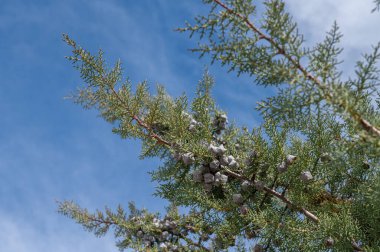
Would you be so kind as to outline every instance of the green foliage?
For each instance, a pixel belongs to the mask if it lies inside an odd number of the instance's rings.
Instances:
[[[200,214],[192,212],[185,216],[179,215],[177,209],[174,205],[167,208],[167,215],[161,218],[160,214],[151,214],[146,209],[138,210],[133,203],[129,203],[129,215],[126,214],[123,209],[119,206],[115,214],[111,210],[106,209],[105,213],[98,211],[94,214],[90,214],[86,209],[82,209],[72,202],[67,201],[59,204],[59,212],[69,217],[74,219],[87,230],[93,232],[98,236],[102,236],[112,227],[114,228],[115,238],[119,239],[116,245],[121,250],[131,248],[137,251],[145,251],[143,247],[151,247],[153,251],[165,249],[173,249],[183,251],[195,245],[189,237],[198,238],[203,235],[205,238],[207,233],[199,228],[208,225],[203,225]]]
[[[99,236],[114,228],[117,245],[121,250],[131,248],[140,251],[150,250],[157,251],[221,251],[233,248],[237,251],[245,251],[250,247],[257,251],[375,251],[380,245],[380,194],[380,119],[379,76],[380,42],[356,64],[355,77],[342,80],[339,68],[340,41],[341,35],[335,22],[323,41],[310,48],[303,46],[303,39],[282,0],[266,0],[260,8],[266,9],[260,17],[256,12],[257,5],[247,0],[204,0],[211,7],[208,16],[198,16],[193,24],[188,23],[181,31],[199,35],[200,45],[195,51],[201,55],[210,54],[212,62],[219,61],[238,73],[250,73],[260,85],[275,85],[279,90],[276,96],[267,98],[258,105],[266,122],[251,131],[228,123],[227,115],[216,105],[209,93],[215,82],[206,71],[197,87],[195,100],[189,101],[185,95],[175,99],[170,97],[160,85],[155,94],[151,94],[146,82],[134,86],[127,79],[124,83],[120,61],[112,68],[107,68],[101,51],[95,56],[80,47],[65,34],[64,39],[73,49],[73,56],[68,58],[80,72],[86,85],[73,95],[74,101],[86,108],[96,108],[104,119],[115,125],[113,132],[124,138],[137,138],[142,140],[141,158],[158,156],[164,163],[150,174],[159,185],[155,194],[172,202],[164,219],[145,210],[138,210],[131,204],[128,218],[120,206],[116,213],[109,210],[92,214],[69,201],[60,203],[60,211]],[[177,206],[187,207],[189,214],[179,215]]]

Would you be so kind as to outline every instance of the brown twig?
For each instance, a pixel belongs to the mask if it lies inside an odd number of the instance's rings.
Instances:
[[[157,141],[157,144],[170,146],[170,143],[155,133],[153,131],[151,127],[147,124],[140,118],[137,115],[133,114],[129,114],[130,117],[138,123],[141,127],[145,129],[149,132],[149,136]],[[110,87],[109,87],[111,91],[119,101],[119,102],[123,104],[127,110],[128,112],[129,110],[129,108],[127,106],[127,105],[121,98],[115,90],[114,88]],[[103,81],[105,81],[104,79]]]
[[[352,241],[351,243],[352,247],[356,250],[354,251],[364,251],[363,248],[362,248],[354,241]]]
[[[269,194],[279,199],[285,203],[292,209],[296,209],[302,213],[309,219],[315,223],[318,223],[319,221],[318,217],[313,214],[309,211],[304,208],[300,207],[297,206],[293,203],[287,198],[283,195],[279,193],[268,187],[264,186],[263,185],[263,190]],[[243,181],[248,179],[243,176],[227,169],[224,169],[226,173],[228,175]],[[255,181],[258,182],[260,181]]]
[[[320,222],[319,221],[318,217],[317,217],[313,214],[304,208],[302,207],[298,207],[294,204],[288,199],[283,195],[275,191],[274,190],[264,186],[263,190],[276,197],[281,200],[288,205],[291,209],[293,208],[297,209],[301,212],[309,219],[316,223]]]
[[[259,206],[261,208],[264,204],[268,196],[268,192],[267,194],[266,192]],[[274,187],[276,183],[278,178],[278,174],[276,174],[274,179],[270,187],[271,188],[273,188]]]

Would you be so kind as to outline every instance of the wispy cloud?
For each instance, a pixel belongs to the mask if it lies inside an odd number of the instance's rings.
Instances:
[[[45,222],[32,225],[26,220],[21,220],[9,215],[0,212],[0,251],[7,252],[48,252],[52,251],[61,252],[73,251],[78,252],[99,251],[115,252],[119,250],[115,247],[115,242],[112,237],[108,235],[100,239],[89,233],[84,232],[79,226],[68,224],[62,225],[62,222],[57,222],[56,218],[48,215]]]
[[[380,34],[378,31],[378,26],[380,22],[380,13],[370,13],[374,6],[373,0],[336,0],[332,1],[328,0],[311,0],[306,2],[299,0],[288,0],[287,2],[290,11],[293,15],[306,39],[307,44],[311,46],[323,40],[326,32],[330,30],[335,20],[337,22],[343,35],[341,46],[344,48],[341,58],[344,62],[341,67],[346,76],[353,73],[354,66],[357,60],[361,59],[361,54],[365,52],[370,52],[372,45],[377,44],[380,40]]]

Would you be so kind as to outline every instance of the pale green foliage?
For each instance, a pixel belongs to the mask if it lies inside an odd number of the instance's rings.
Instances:
[[[138,210],[133,203],[129,203],[129,214],[124,213],[124,209],[119,206],[116,213],[106,208],[105,213],[98,211],[94,214],[89,213],[87,209],[83,209],[72,202],[67,202],[59,204],[59,212],[69,217],[74,219],[87,230],[93,232],[98,236],[102,236],[108,231],[110,227],[114,227],[115,231],[115,238],[119,239],[116,245],[120,250],[131,248],[137,251],[145,251],[142,237],[157,237],[166,238],[167,243],[177,247],[181,251],[193,246],[191,238],[198,238],[203,235],[199,228],[202,223],[201,214],[192,212],[185,216],[178,213],[176,207],[172,206],[167,208],[167,215],[161,218],[159,213],[153,214],[149,213],[146,209]],[[165,237],[165,230],[174,230],[172,235]],[[155,251],[159,250],[157,243],[151,248]],[[178,243],[181,239],[182,244]]]
[[[355,123],[360,128],[360,118],[366,118],[375,125],[379,125],[380,115],[377,109],[373,107],[371,102],[379,96],[376,92],[379,85],[379,70],[376,64],[380,57],[379,51],[380,43],[375,46],[371,54],[365,54],[363,60],[357,63],[356,77],[345,81],[340,79],[341,74],[337,67],[340,62],[339,57],[341,50],[338,46],[341,36],[335,23],[324,41],[311,48],[306,48],[303,44],[303,37],[299,33],[297,27],[285,9],[284,3],[279,0],[264,1],[265,13],[260,17],[256,15],[253,7],[249,8],[251,1],[233,1],[225,1],[230,10],[213,11],[219,5],[214,1],[210,14],[206,17],[198,18],[195,25],[188,25],[179,31],[189,31],[191,36],[198,32],[200,38],[207,37],[206,41],[192,51],[199,51],[201,56],[207,53],[211,55],[212,59],[220,61],[239,73],[248,73],[254,76],[256,83],[266,85],[274,85],[287,84],[291,87],[279,87],[280,92],[276,97],[272,97],[260,104],[259,110],[263,112],[264,116],[285,121],[297,123],[300,118],[305,118],[316,106],[325,111],[330,110],[336,111],[349,124]],[[380,145],[378,138],[374,139],[364,131],[359,133],[369,141],[373,141],[376,146]],[[290,126],[301,128],[302,125],[293,124]],[[246,12],[239,11],[246,8]]]
[[[267,251],[349,251],[353,249],[375,251],[380,245],[380,194],[380,136],[377,131],[380,126],[380,102],[378,88],[380,81],[378,62],[380,58],[380,42],[356,64],[355,76],[343,81],[339,67],[340,37],[338,26],[335,22],[324,40],[311,48],[305,48],[302,37],[281,0],[268,0],[260,7],[265,9],[261,17],[257,17],[256,6],[247,0],[206,0],[212,6],[209,15],[196,17],[195,24],[188,23],[181,31],[199,35],[201,43],[194,51],[211,55],[212,61],[219,61],[238,73],[247,73],[253,76],[259,84],[277,86],[278,94],[261,102],[258,107],[266,122],[251,131],[227,123],[227,117],[215,104],[209,93],[215,82],[206,71],[197,88],[195,100],[189,102],[185,95],[174,100],[160,86],[154,96],[149,92],[147,83],[141,83],[134,88],[129,81],[123,82],[120,62],[110,69],[106,68],[101,50],[96,57],[79,47],[66,35],[64,39],[73,49],[73,56],[69,58],[79,70],[86,85],[74,95],[75,101],[87,108],[95,107],[103,118],[115,125],[114,132],[125,138],[140,138],[143,143],[141,158],[159,156],[164,164],[150,174],[159,184],[155,195],[167,199],[173,204],[168,213],[168,219],[175,220],[175,228],[165,230],[157,226],[157,216],[130,206],[131,214],[128,218],[121,207],[115,214],[109,211],[92,214],[70,202],[61,203],[59,210],[98,235],[103,235],[112,225],[120,249],[131,248],[137,250],[182,251],[193,250],[208,251],[232,248],[242,251],[256,245]],[[187,207],[189,214],[179,215],[175,206]],[[170,232],[171,241],[167,240],[165,232]]]

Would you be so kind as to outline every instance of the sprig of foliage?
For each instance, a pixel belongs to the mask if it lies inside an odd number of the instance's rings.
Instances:
[[[94,215],[70,202],[60,204],[60,211],[97,235],[103,235],[112,225],[120,249],[172,251],[182,250],[221,251],[231,248],[242,250],[251,246],[256,251],[318,251],[331,249],[344,252],[353,248],[358,251],[375,249],[379,245],[380,219],[376,210],[380,205],[377,199],[380,157],[380,143],[376,131],[380,122],[379,110],[371,102],[379,82],[379,72],[375,64],[379,59],[379,44],[357,64],[356,77],[342,82],[338,56],[342,49],[338,46],[341,36],[335,23],[324,40],[312,49],[303,48],[303,38],[281,0],[264,1],[265,12],[259,28],[251,21],[256,14],[256,7],[251,1],[229,0],[224,3],[218,0],[204,0],[212,6],[209,15],[196,17],[196,25],[189,25],[180,31],[189,31],[191,36],[198,33],[202,41],[208,39],[208,44],[202,44],[195,51],[211,54],[212,58],[230,66],[239,73],[248,72],[264,85],[282,85],[278,94],[262,102],[259,107],[264,116],[265,124],[251,131],[229,124],[227,115],[216,106],[210,91],[215,82],[206,71],[197,88],[195,100],[191,101],[184,95],[176,99],[171,98],[161,86],[153,96],[149,91],[148,84],[144,82],[135,87],[128,81],[122,82],[122,68],[119,61],[110,69],[106,66],[101,50],[96,57],[80,47],[65,34],[64,39],[73,49],[73,57],[68,57],[79,71],[86,85],[72,97],[85,108],[97,108],[104,119],[116,125],[113,131],[124,138],[139,138],[143,143],[141,158],[158,156],[164,164],[150,174],[159,183],[156,195],[172,202],[174,206],[168,209],[168,218],[162,221],[175,221],[175,229],[163,230],[158,216],[129,206],[133,217],[128,218],[121,207],[114,213],[107,209],[105,215],[98,210]],[[192,211],[187,215],[179,215],[174,205],[187,207]],[[191,235],[181,233],[187,230],[191,222]]]
[[[286,83],[294,86],[295,94],[307,95],[304,101],[303,107],[309,107],[322,101],[330,105],[332,110],[339,113],[348,123],[353,124],[362,130],[361,135],[368,141],[374,142],[375,147],[379,145],[380,133],[377,113],[372,113],[373,109],[367,109],[365,113],[355,105],[355,98],[352,94],[352,81],[343,82],[339,79],[340,73],[336,67],[340,62],[337,58],[342,50],[336,46],[341,36],[338,32],[338,26],[335,24],[323,43],[318,44],[315,49],[311,50],[303,46],[303,37],[299,33],[296,25],[292,20],[290,14],[286,12],[284,2],[280,0],[270,0],[264,1],[266,11],[261,19],[256,22],[261,24],[256,26],[251,18],[255,17],[254,8],[248,8],[247,5],[251,5],[251,1],[228,1],[210,0],[211,8],[210,14],[206,17],[197,18],[194,25],[187,24],[187,26],[179,31],[189,31],[191,36],[197,32],[201,38],[207,35],[208,43],[200,45],[195,51],[201,52],[201,56],[207,53],[211,55],[213,60],[220,60],[222,65],[226,64],[230,66],[230,70],[237,70],[238,74],[243,73],[248,73],[254,76],[259,84],[270,85],[277,85]],[[367,68],[367,77],[364,89],[371,89],[374,85],[378,86],[379,73],[375,64],[372,69]],[[379,47],[375,45],[373,55],[374,62],[378,61],[377,52]],[[247,13],[239,12],[241,8],[251,10]],[[286,96],[279,96],[278,99],[286,99]],[[304,114],[295,114],[302,118]],[[358,72],[363,72],[359,65]],[[267,109],[271,109],[270,105]]]
[[[131,248],[137,251],[146,251],[150,249],[152,251],[187,251],[191,250],[210,251],[201,244],[208,241],[209,235],[205,230],[211,227],[207,224],[202,222],[201,213],[191,212],[187,215],[179,215],[177,209],[174,205],[167,208],[167,215],[161,217],[158,213],[154,214],[150,213],[145,209],[140,210],[135,207],[134,203],[129,204],[129,214],[128,216],[120,205],[115,213],[108,209],[104,213],[98,210],[93,214],[89,213],[87,209],[83,209],[74,203],[69,201],[59,202],[59,212],[64,215],[76,220],[80,224],[87,230],[93,232],[98,236],[102,236],[106,234],[110,228],[114,228],[115,238],[119,239],[116,245],[121,250]]]

